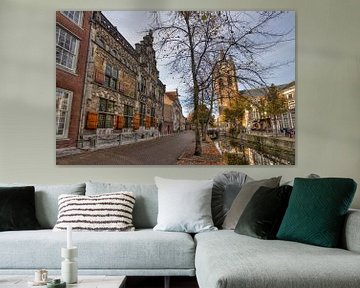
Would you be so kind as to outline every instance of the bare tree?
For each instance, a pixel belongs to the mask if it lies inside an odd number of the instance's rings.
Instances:
[[[240,82],[251,87],[262,85],[266,85],[265,77],[272,69],[280,64],[264,66],[261,61],[260,57],[284,41],[292,41],[287,36],[291,31],[275,31],[270,24],[282,15],[283,11],[253,11],[249,12],[233,11],[165,11],[163,12],[154,12],[154,19],[152,27],[161,58],[167,59],[170,67],[179,74],[183,81],[188,82],[192,92],[192,101],[195,123],[195,155],[202,155],[201,140],[201,129],[197,114],[202,101],[201,92],[206,90],[210,96],[210,107],[213,107],[216,100],[213,93],[214,72],[218,64],[230,55],[234,60],[237,71],[234,81]],[[224,52],[220,58],[220,51]]]

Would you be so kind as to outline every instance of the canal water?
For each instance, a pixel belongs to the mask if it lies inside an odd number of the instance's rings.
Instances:
[[[278,146],[264,146],[254,143],[248,143],[237,139],[226,137],[220,137],[214,141],[217,148],[221,153],[223,157],[223,161],[228,165],[295,165],[295,155],[294,151],[289,151]]]

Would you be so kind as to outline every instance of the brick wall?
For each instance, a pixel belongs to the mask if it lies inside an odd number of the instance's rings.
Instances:
[[[56,144],[56,149],[65,148],[76,147],[76,142],[78,135],[82,102],[87,59],[89,43],[90,23],[92,12],[88,11],[84,11],[83,16],[82,27],[80,27],[58,11],[56,13],[56,25],[67,31],[80,40],[77,61],[76,69],[75,73],[66,70],[60,67],[56,67],[56,87],[65,89],[73,92],[70,120],[68,133],[68,137],[65,139],[57,139]]]

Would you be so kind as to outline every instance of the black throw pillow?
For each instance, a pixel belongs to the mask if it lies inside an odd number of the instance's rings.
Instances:
[[[290,195],[292,190],[292,186],[285,185],[277,188],[260,187],[255,193],[246,207],[237,224],[235,230],[236,233],[262,239],[275,239],[289,202]]]
[[[24,187],[0,187],[0,231],[25,230],[31,230],[40,228],[35,212],[35,191],[34,187],[30,186]]]

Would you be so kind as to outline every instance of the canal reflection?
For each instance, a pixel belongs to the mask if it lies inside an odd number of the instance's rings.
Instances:
[[[292,154],[287,151],[275,146],[270,148],[259,145],[252,145],[248,143],[244,143],[237,139],[230,138],[226,137],[222,137],[214,141],[217,148],[221,153],[223,157],[223,161],[228,165],[295,165],[295,159],[294,154]]]

